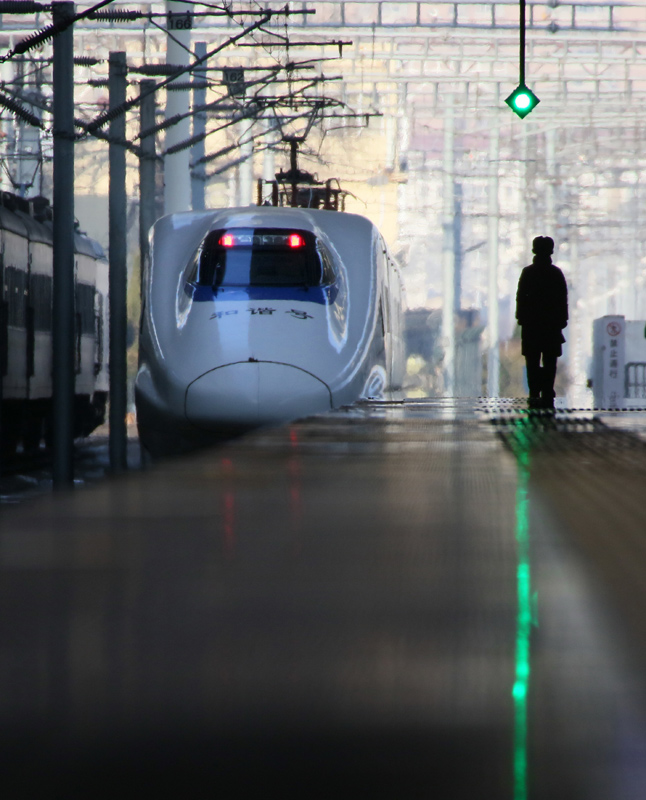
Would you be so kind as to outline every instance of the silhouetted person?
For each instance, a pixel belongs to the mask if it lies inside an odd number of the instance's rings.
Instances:
[[[529,390],[529,407],[539,407],[554,408],[554,387],[558,358],[562,353],[562,343],[566,341],[561,330],[567,326],[568,313],[567,284],[562,271],[552,263],[551,256],[554,250],[554,241],[549,237],[536,237],[533,241],[534,262],[523,269],[518,283],[516,317],[522,330],[522,353],[525,357]]]

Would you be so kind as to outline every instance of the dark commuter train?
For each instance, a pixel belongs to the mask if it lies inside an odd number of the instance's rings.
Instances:
[[[51,427],[52,394],[53,250],[52,209],[45,197],[25,199],[3,191],[0,195],[0,412],[2,453],[5,457],[13,455],[21,442],[25,452],[37,449],[43,437],[49,442]],[[87,435],[104,421],[108,394],[108,263],[100,245],[78,231],[75,238],[75,436]]]

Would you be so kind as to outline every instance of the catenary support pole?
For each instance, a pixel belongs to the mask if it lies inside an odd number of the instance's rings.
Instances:
[[[126,165],[125,148],[116,142],[125,139],[126,126],[125,115],[121,114],[110,123],[109,166],[109,247],[110,369],[110,434],[109,445],[110,467],[113,472],[120,472],[127,469],[127,430],[126,426],[127,392],[126,339],[127,323],[126,298],[127,290],[126,239],[127,218],[126,195]],[[109,58],[109,108],[114,108],[125,101],[127,68],[125,52],[111,52]]]
[[[253,123],[243,119],[238,125],[240,146],[239,150],[242,161],[239,166],[239,190],[238,205],[245,207],[250,205],[254,199],[253,188],[253,141],[251,140]]]
[[[140,139],[141,154],[139,164],[140,201],[139,208],[139,234],[141,290],[143,290],[143,282],[148,267],[149,255],[149,232],[155,220],[156,168],[156,153],[155,134]],[[140,91],[144,96],[140,108],[140,132],[155,126],[156,107],[155,94],[147,94],[155,84],[154,80],[147,79],[140,82]]]
[[[557,218],[557,190],[558,182],[556,148],[556,129],[550,129],[545,132],[545,160],[546,182],[546,191],[545,200],[546,208],[545,231],[544,235],[555,237]]]
[[[201,163],[193,167],[191,173],[191,191],[192,207],[193,211],[205,210],[205,185],[206,171],[205,164]],[[207,114],[205,110],[193,114],[193,136],[205,134]],[[194,165],[205,155],[205,143],[203,139],[194,144],[190,153],[190,158]],[[204,106],[206,102],[206,88],[193,88],[193,108]],[[202,69],[196,69],[193,74],[193,81],[199,84],[205,81],[207,74],[205,70],[208,62],[204,62]],[[207,52],[207,42],[197,42],[195,46],[195,53],[198,58],[204,57]]]
[[[443,371],[444,375],[444,396],[449,397],[453,396],[455,388],[455,326],[454,322],[455,288],[454,274],[455,268],[454,239],[454,129],[455,125],[454,116],[453,94],[447,94],[445,98],[443,160],[443,216],[442,220],[443,236],[442,256],[443,280],[442,338],[444,353]]]
[[[56,490],[73,485],[74,393],[75,389],[74,314],[75,297],[74,272],[74,78],[73,60],[74,54],[73,25],[54,38],[53,43],[53,324],[52,332],[53,350],[53,485]],[[54,23],[70,18],[75,14],[74,2],[57,2],[52,9]]]
[[[498,397],[500,393],[499,376],[500,368],[499,317],[498,274],[499,248],[499,200],[498,196],[499,186],[499,129],[494,122],[489,133],[488,205],[488,318],[487,327],[488,331],[487,392],[489,397]]]
[[[457,315],[462,309],[462,274],[463,266],[462,243],[463,212],[462,205],[463,192],[462,185],[459,181],[453,180],[454,204],[453,237],[454,261],[454,310]]]
[[[273,119],[269,118],[264,120],[262,124],[268,133],[265,137],[265,141],[267,145],[263,155],[263,181],[270,182],[275,180],[275,153],[274,146],[280,137],[276,132],[275,123]]]
[[[164,214],[190,210],[191,198],[190,149],[185,149],[179,152],[164,157]],[[192,17],[191,6],[177,0],[166,0],[168,34],[166,63],[178,66],[188,65],[191,59],[190,48]],[[172,91],[172,82],[167,92],[166,109],[166,120],[178,114],[186,117],[166,130],[165,140],[166,149],[190,138],[190,118],[188,117],[190,92],[188,90]],[[186,80],[185,75],[180,80]]]

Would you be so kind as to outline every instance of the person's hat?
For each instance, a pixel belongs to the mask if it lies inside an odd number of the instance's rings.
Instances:
[[[532,250],[534,254],[541,255],[551,255],[554,251],[554,242],[552,238],[547,236],[540,236],[533,239],[533,243]]]

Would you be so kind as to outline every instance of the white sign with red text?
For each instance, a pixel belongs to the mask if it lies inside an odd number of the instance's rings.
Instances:
[[[625,351],[626,321],[624,316],[613,315],[595,319],[593,325],[593,338],[594,366],[593,387],[595,408],[620,408],[624,407],[625,389]]]

